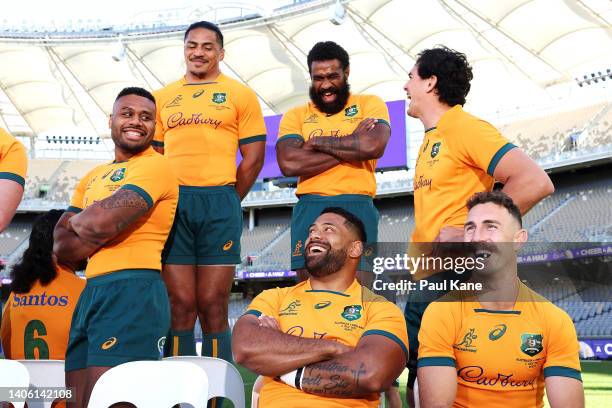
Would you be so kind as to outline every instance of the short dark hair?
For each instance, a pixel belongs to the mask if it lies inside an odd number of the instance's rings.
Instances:
[[[224,45],[224,40],[223,35],[221,31],[217,25],[211,22],[205,21],[200,21],[193,23],[189,26],[185,32],[184,37],[184,41],[185,41],[190,31],[201,28],[209,30],[215,32],[217,39],[217,41],[222,49]]]
[[[143,88],[137,87],[126,87],[120,91],[115,100],[116,101],[122,97],[128,95],[135,95],[143,97],[148,99],[154,103],[155,105],[156,101],[154,97],[150,92]]]
[[[440,101],[450,106],[459,105],[464,105],[466,102],[466,97],[470,90],[470,82],[473,78],[472,68],[469,64],[466,55],[462,53],[444,46],[438,46],[431,49],[426,49],[418,54],[416,63],[419,76],[422,78],[429,78],[435,75],[437,79],[436,88]]]
[[[510,196],[500,190],[495,191],[478,192],[468,199],[467,204],[468,211],[477,205],[489,203],[493,203],[503,207],[517,220],[522,229],[522,217],[519,209]]]
[[[339,61],[343,70],[349,66],[349,56],[346,50],[333,41],[317,42],[309,52],[307,57],[307,61],[309,73],[311,73],[312,61],[326,61],[336,59]]]
[[[36,281],[45,286],[54,280],[57,275],[56,267],[53,261],[53,236],[54,228],[65,211],[53,209],[37,217],[33,224],[29,239],[29,244],[22,257],[17,264],[15,264],[11,270],[10,275],[12,279],[12,290],[14,293],[21,294],[29,292]]]
[[[367,236],[364,224],[357,216],[350,212],[340,207],[327,207],[319,214],[322,215],[328,213],[336,214],[342,216],[345,220],[345,224],[356,233],[360,241],[365,244],[367,241]]]

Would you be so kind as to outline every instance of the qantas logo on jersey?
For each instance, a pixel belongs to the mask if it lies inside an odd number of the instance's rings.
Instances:
[[[178,95],[171,101],[167,104],[165,106],[166,108],[175,107],[181,106],[182,98],[183,100],[183,95]]]
[[[193,113],[190,117],[184,116],[183,112],[178,112],[169,116],[167,122],[167,128],[172,129],[180,126],[193,125],[191,124],[200,125],[198,124],[206,125],[210,125],[216,129],[222,124],[223,121],[212,118],[204,118],[201,113]]]
[[[14,294],[12,306],[14,307],[25,306],[55,306],[64,307],[68,305],[69,298],[67,295],[59,296],[53,295],[47,296],[46,292],[44,292],[40,295],[20,295]]]
[[[534,385],[536,382],[537,377],[534,377],[522,380],[517,380],[513,378],[514,374],[508,374],[498,373],[493,376],[484,374],[484,369],[479,366],[467,366],[457,370],[457,376],[466,382],[473,383],[480,385],[493,387],[496,386],[518,388],[529,388],[533,389]]]

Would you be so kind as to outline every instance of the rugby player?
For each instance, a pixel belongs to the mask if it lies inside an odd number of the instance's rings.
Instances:
[[[265,407],[377,407],[380,392],[388,388],[403,370],[408,351],[406,327],[401,311],[393,304],[360,285],[356,279],[356,273],[367,237],[363,223],[353,214],[341,208],[325,208],[322,213],[309,227],[304,253],[309,279],[294,286],[267,290],[258,295],[235,325],[233,347],[236,362],[265,377],[259,396],[259,405]]]
[[[484,258],[484,269],[473,269],[471,281],[482,283],[487,291],[474,294],[448,293],[448,299],[443,298],[430,304],[424,314],[419,335],[418,381],[421,407],[542,407],[544,391],[552,408],[567,407],[577,408],[584,407],[584,396],[579,363],[579,346],[573,322],[565,312],[524,285],[517,277],[517,252],[529,236],[522,226],[520,210],[504,192],[478,192],[467,202],[468,214],[464,229],[464,240],[473,244],[474,255]]]
[[[21,200],[24,192],[25,179],[27,170],[27,154],[25,148],[21,143],[8,133],[4,129],[0,128],[0,232],[7,228],[10,223]]]
[[[266,130],[261,109],[256,94],[248,87],[222,73],[219,66],[224,57],[223,36],[217,25],[202,20],[189,26],[184,37],[185,76],[154,93],[157,101],[157,124],[153,147],[167,157],[180,185],[179,201],[176,219],[164,253],[163,277],[168,289],[172,309],[171,332],[166,345],[165,355],[195,355],[194,326],[198,316],[203,332],[202,355],[222,358],[231,362],[231,334],[228,324],[228,303],[236,265],[240,263],[240,241],[243,225],[241,201],[249,191],[262,167],[265,153]],[[236,156],[239,149],[243,158],[236,168]]]
[[[465,203],[475,192],[492,190],[496,180],[504,184],[503,191],[512,198],[523,215],[539,201],[554,192],[553,184],[546,173],[519,148],[509,142],[495,127],[463,110],[473,77],[472,70],[464,54],[442,46],[422,51],[409,74],[409,79],[404,87],[409,99],[408,115],[421,121],[425,129],[424,139],[418,153],[414,179],[415,228],[412,234],[410,252],[416,255],[430,254],[433,250],[430,243],[443,242],[461,242],[463,238],[463,227],[467,214]],[[421,317],[428,303],[414,300],[414,292],[406,305],[406,317],[411,345],[410,372],[407,395],[409,400],[416,373],[417,336]]]
[[[291,270],[297,270],[301,280],[305,279],[304,268],[304,244],[308,236],[308,228],[325,207],[335,206],[347,209],[357,215],[364,223],[369,241],[366,245],[366,255],[371,256],[377,239],[379,214],[372,201],[376,193],[376,181],[374,175],[377,159],[382,156],[390,136],[389,115],[385,103],[377,96],[351,94],[348,82],[350,70],[348,53],[339,45],[331,41],[316,43],[307,56],[307,63],[311,79],[310,102],[290,110],[284,114],[281,121],[276,149],[279,167],[285,176],[300,176],[296,193],[299,199],[292,213],[291,230]],[[372,267],[363,256],[359,271],[372,271]]]
[[[170,327],[170,307],[166,288],[160,276],[162,250],[171,228],[178,200],[178,184],[166,158],[156,153],[150,146],[155,130],[155,99],[149,92],[141,88],[130,87],[123,90],[117,95],[109,122],[112,139],[115,145],[115,161],[95,167],[77,185],[69,208],[59,221],[54,232],[54,250],[59,263],[73,263],[89,258],[86,272],[87,282],[73,315],[65,364],[67,386],[76,388],[76,407],[86,407],[92,390],[98,378],[111,367],[130,361],[160,359],[165,337]]]
[[[53,252],[53,230],[64,211],[51,210],[37,218],[33,224],[28,246],[19,262],[10,270],[12,292],[4,309],[0,334],[5,357],[9,359],[43,359],[64,360],[72,315],[80,295],[85,285],[85,281],[74,274],[74,266],[58,264]]]

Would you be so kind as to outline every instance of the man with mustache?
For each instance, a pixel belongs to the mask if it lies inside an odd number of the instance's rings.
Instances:
[[[530,289],[519,280],[517,273],[517,253],[529,237],[522,225],[520,210],[508,195],[500,191],[476,193],[467,203],[468,213],[464,228],[464,241],[468,243],[473,255],[483,260],[483,267],[473,269],[470,281],[481,283],[484,290],[469,294],[453,292],[430,304],[424,314],[419,335],[418,379],[421,408],[458,407],[542,407],[545,390],[551,408],[568,407],[577,408],[584,407],[584,394],[581,379],[577,335],[571,318],[562,310]]]
[[[240,241],[243,225],[241,202],[255,181],[263,165],[265,150],[266,129],[261,109],[255,92],[243,84],[223,74],[219,66],[225,55],[223,35],[217,25],[201,20],[189,26],[184,37],[185,77],[155,92],[157,103],[157,125],[153,146],[167,157],[179,182],[179,201],[175,223],[164,252],[164,268],[162,274],[168,289],[172,311],[172,327],[165,349],[165,355],[195,355],[194,326],[198,316],[203,332],[202,355],[221,358],[231,362],[231,335],[228,324],[228,301],[235,273],[235,265],[240,263]],[[239,149],[243,160],[236,168],[236,157]]]
[[[380,392],[388,388],[403,369],[408,354],[406,327],[401,311],[393,304],[362,286],[356,279],[356,273],[367,237],[363,223],[353,214],[341,208],[325,208],[320,216],[309,226],[304,252],[305,265],[310,277],[296,286],[266,290],[255,298],[244,315],[237,322],[233,331],[233,350],[236,362],[265,377],[259,398],[259,406],[272,408],[291,407],[377,407]]]
[[[503,137],[495,127],[463,110],[473,77],[472,69],[465,54],[442,46],[421,51],[410,72],[408,81],[404,86],[409,102],[408,115],[421,121],[425,130],[423,141],[418,153],[414,178],[415,227],[412,233],[409,251],[411,256],[428,255],[446,256],[441,251],[452,246],[443,243],[463,241],[463,227],[467,214],[464,202],[476,192],[492,190],[496,180],[504,184],[503,191],[512,198],[523,214],[544,198],[554,192],[554,187],[548,176],[526,153]],[[406,305],[406,317],[411,344],[410,373],[407,392],[409,403],[416,372],[417,338],[421,317],[428,302],[415,300],[413,292]],[[425,277],[432,271],[418,271],[416,278]],[[435,294],[427,293],[427,298]]]
[[[165,337],[170,327],[170,309],[166,288],[160,276],[162,251],[173,222],[178,199],[178,184],[167,160],[150,148],[155,129],[155,100],[152,94],[142,88],[130,87],[122,90],[116,98],[109,121],[112,139],[115,145],[115,161],[95,167],[77,184],[70,206],[57,223],[54,232],[54,253],[59,264],[75,265],[89,258],[86,270],[87,281],[72,318],[65,363],[67,387],[75,387],[77,400],[69,406],[86,408],[92,390],[99,377],[112,367],[130,361],[159,359]]]
[[[24,191],[25,180],[27,169],[27,153],[24,146],[4,129],[0,128],[0,232],[7,228],[11,221],[21,201]]]
[[[372,95],[358,95],[350,93],[348,79],[350,70],[348,53],[339,45],[330,41],[317,43],[308,53],[307,62],[311,78],[310,102],[288,111],[282,118],[276,148],[279,167],[285,176],[300,176],[296,194],[299,200],[292,213],[291,232],[291,270],[297,270],[301,278],[305,279],[303,252],[309,226],[325,206],[338,206],[353,212],[364,222],[369,241],[366,245],[366,256],[373,255],[372,247],[377,242],[379,214],[372,201],[376,193],[376,181],[374,175],[376,160],[382,156],[390,136],[389,117],[386,105],[380,98]],[[359,271],[372,271],[372,266],[362,257]]]

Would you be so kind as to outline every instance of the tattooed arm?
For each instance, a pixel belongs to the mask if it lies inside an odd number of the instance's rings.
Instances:
[[[254,316],[248,314],[241,317],[236,323],[232,332],[232,349],[235,362],[242,365],[259,374],[274,377],[297,369],[311,363],[328,359],[350,350],[349,347],[337,342],[328,340],[303,338],[281,332],[278,326],[273,328],[265,324],[265,320],[261,320]]]
[[[341,161],[345,162],[356,161],[362,161],[381,158],[384,153],[385,148],[390,136],[390,129],[387,124],[377,123],[377,119],[367,118],[361,122],[351,135],[343,137],[333,137],[321,136],[310,138],[306,144],[316,151],[329,154]]]
[[[355,350],[340,355],[330,360],[318,362],[304,367],[301,383],[302,390],[308,393],[331,397],[357,397],[380,392],[390,387],[404,369],[406,362],[406,355],[398,343],[384,336],[371,334],[364,337],[360,340]]]
[[[308,177],[316,175],[336,166],[341,162],[338,159],[327,153],[315,151],[301,140],[294,138],[289,138],[279,141],[276,145],[276,150],[278,163],[281,170],[284,175],[290,177],[297,176]]]
[[[135,221],[148,212],[149,206],[143,197],[138,193],[134,191],[122,188],[118,190],[113,194],[105,199],[95,203],[70,219],[69,222],[76,234],[83,239],[99,246],[102,246],[119,234]]]

